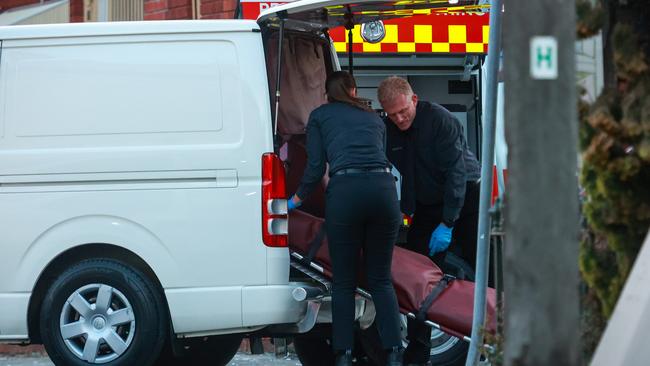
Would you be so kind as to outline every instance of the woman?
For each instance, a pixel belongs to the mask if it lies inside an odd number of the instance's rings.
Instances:
[[[328,162],[330,177],[327,189],[325,222],[333,275],[332,311],[333,315],[333,347],[337,355],[336,365],[352,365],[351,351],[354,343],[354,297],[356,286],[357,265],[362,249],[368,288],[372,296],[377,314],[376,319],[383,346],[389,352],[388,365],[400,365],[400,339],[398,306],[390,274],[393,247],[397,237],[401,217],[394,182],[384,150],[385,138],[385,125],[376,113],[370,109],[364,101],[356,96],[356,85],[354,79],[349,73],[340,71],[330,74],[326,82],[326,92],[329,103],[319,107],[311,113],[307,127],[307,146],[308,162],[299,188],[288,204],[290,210],[300,205],[322,179]]]

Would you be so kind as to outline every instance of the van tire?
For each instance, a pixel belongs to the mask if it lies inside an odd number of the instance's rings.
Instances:
[[[107,366],[136,365],[149,366],[156,360],[165,341],[168,331],[167,311],[162,298],[161,291],[141,272],[119,261],[101,258],[84,260],[71,266],[56,278],[47,292],[42,304],[40,314],[40,331],[43,343],[49,356],[56,365],[84,366],[100,363]],[[63,332],[68,332],[67,341],[63,339]],[[85,350],[89,361],[83,360]],[[92,340],[91,346],[87,346],[88,338]],[[88,348],[96,343],[98,348]]]
[[[441,366],[460,366],[464,365],[469,347],[469,343],[435,329],[432,334],[432,346],[430,360],[432,365]],[[385,365],[387,355],[381,345],[381,341],[375,323],[372,326],[367,329],[362,331],[360,337],[362,346],[365,353],[374,365]],[[406,320],[402,315],[401,322],[403,338],[401,347],[405,347],[409,344],[406,338]]]

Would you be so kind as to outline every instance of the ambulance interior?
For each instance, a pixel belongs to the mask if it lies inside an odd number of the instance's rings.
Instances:
[[[377,88],[382,79],[392,75],[404,77],[409,81],[420,100],[431,101],[442,105],[451,111],[462,125],[469,146],[479,159],[481,109],[480,84],[480,68],[481,56],[471,55],[418,56],[413,54],[402,56],[355,56],[353,72],[357,83],[359,96],[370,100],[374,109],[381,114],[381,106],[377,100]],[[329,40],[322,37],[310,37],[302,33],[294,33],[285,31],[283,39],[280,97],[277,127],[276,149],[284,162],[287,172],[287,195],[295,193],[306,165],[305,130],[310,112],[327,101],[325,93],[325,81],[327,74],[335,70],[339,61],[342,70],[347,70],[348,55],[340,56],[340,61],[333,58]],[[267,69],[272,112],[275,116],[274,96],[276,89],[278,46],[278,32],[273,32],[265,35],[265,47],[267,55]],[[318,217],[324,217],[324,192],[328,179],[326,173],[321,185],[302,203],[301,210]],[[399,189],[399,172],[394,171],[397,181]]]

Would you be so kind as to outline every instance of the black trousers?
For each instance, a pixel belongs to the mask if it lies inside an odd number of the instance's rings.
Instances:
[[[475,268],[480,184],[476,182],[467,182],[464,205],[454,226],[452,234],[452,242],[448,250],[458,255]],[[442,222],[443,205],[424,205],[417,203],[412,225],[408,232],[406,248],[424,255],[428,255],[429,251],[428,245],[432,232]],[[409,361],[415,363],[422,363],[428,361],[430,352],[430,347],[431,328],[424,323],[408,318],[408,330],[409,346],[404,357]],[[446,252],[435,254],[432,259],[438,266],[443,267]]]
[[[397,238],[401,217],[393,176],[389,173],[362,173],[356,174],[336,175],[330,179],[326,194],[326,225],[333,276],[332,312],[333,320],[333,347],[336,351],[354,348],[354,318],[355,304],[354,299],[360,263],[364,266],[368,290],[372,296],[376,311],[376,320],[383,347],[387,349],[401,344],[399,321],[399,309],[391,277],[391,265],[393,248]]]

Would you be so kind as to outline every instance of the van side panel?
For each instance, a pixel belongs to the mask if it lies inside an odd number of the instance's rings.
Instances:
[[[2,310],[0,313],[0,341],[15,341],[28,339],[26,321],[26,310],[29,303],[29,293],[6,293],[4,294],[0,294],[0,305]]]
[[[4,40],[0,70],[0,203],[0,230],[2,237],[0,263],[0,308],[6,309],[2,297],[12,293],[29,294],[42,271],[51,260],[68,248],[91,243],[105,243],[125,247],[143,258],[152,268],[168,293],[193,293],[196,300],[204,290],[207,299],[217,297],[230,304],[240,304],[231,312],[220,311],[218,302],[209,307],[184,299],[169,302],[174,326],[189,332],[241,326],[241,286],[266,285],[271,277],[282,280],[267,267],[267,249],[261,241],[261,155],[272,150],[269,99],[260,34],[251,32],[218,32],[212,33],[44,38]],[[174,304],[197,317],[191,326],[177,323]],[[0,336],[8,325],[0,317]],[[26,319],[26,307],[22,314],[13,314],[14,318]]]
[[[12,122],[13,134],[20,138],[40,138],[38,142],[51,141],[55,145],[70,147],[87,145],[112,147],[140,145],[142,134],[150,135],[147,141],[156,145],[167,144],[162,137],[171,134],[183,134],[194,142],[200,136],[205,142],[219,136],[225,119],[231,120],[236,117],[242,105],[222,87],[237,83],[232,68],[236,66],[236,47],[232,42],[215,40],[200,42],[172,41],[148,44],[132,43],[65,45],[45,48],[49,57],[30,56],[30,47],[9,52],[10,75],[6,115]],[[89,94],[81,100],[75,97],[80,92]],[[235,128],[228,137],[232,140],[239,131]],[[71,118],[70,112],[75,113],[77,118]]]

